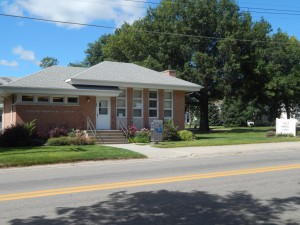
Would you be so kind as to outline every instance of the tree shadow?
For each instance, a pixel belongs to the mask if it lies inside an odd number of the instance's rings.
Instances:
[[[234,192],[228,195],[224,196],[195,191],[191,192],[167,191],[157,191],[155,192],[142,192],[130,194],[126,192],[117,192],[110,195],[108,200],[99,202],[93,205],[77,207],[78,208],[57,208],[57,214],[56,218],[48,218],[44,215],[23,219],[15,219],[9,222],[12,225],[54,225],[87,224],[145,225],[159,224],[166,225],[192,225],[196,224],[205,225],[280,225],[299,225],[299,221],[285,220],[279,217],[284,213],[294,209],[300,205],[300,197],[293,197],[286,199],[276,199],[262,202],[262,200],[255,198],[250,194],[246,192]]]

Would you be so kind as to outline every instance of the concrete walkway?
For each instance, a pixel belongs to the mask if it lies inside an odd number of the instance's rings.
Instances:
[[[134,151],[145,155],[149,158],[154,159],[177,158],[198,157],[209,157],[225,155],[248,154],[258,152],[279,152],[289,150],[296,151],[300,151],[300,142],[283,142],[279,143],[274,143],[252,144],[237,145],[217,146],[193,147],[167,148],[156,148],[149,145],[127,144],[111,144],[106,146],[118,147]]]

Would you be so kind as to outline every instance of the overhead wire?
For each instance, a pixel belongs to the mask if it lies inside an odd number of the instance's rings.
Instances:
[[[134,31],[138,32],[142,32],[150,34],[163,35],[175,36],[184,37],[203,39],[218,40],[238,41],[243,42],[247,42],[266,43],[271,43],[268,41],[253,39],[240,39],[236,38],[216,37],[200,35],[186,34],[169,32],[155,31],[137,29]],[[110,26],[94,24],[82,23],[66,21],[55,20],[47,19],[32,17],[16,15],[0,13],[0,16],[11,17],[32,20],[40,21],[57,23],[74,25],[91,27],[108,29],[112,29],[117,30],[121,28]],[[277,44],[287,44],[282,42],[277,42],[271,41],[272,43]]]

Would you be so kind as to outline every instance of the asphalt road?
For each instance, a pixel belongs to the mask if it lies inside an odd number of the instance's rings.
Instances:
[[[247,154],[225,155],[220,156],[177,159],[161,159],[79,163],[75,164],[6,169],[0,170],[0,224],[52,225],[81,224],[115,224],[119,225],[132,224],[152,224],[173,225],[200,224],[209,225],[213,224],[248,225],[264,224],[293,225],[300,224],[300,151],[288,149],[283,151]]]

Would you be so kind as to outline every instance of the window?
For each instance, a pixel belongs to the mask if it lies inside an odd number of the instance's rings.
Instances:
[[[142,93],[142,90],[134,90],[133,93],[133,117],[142,117],[143,102],[142,95],[143,97]]]
[[[149,91],[149,117],[156,118],[158,117],[158,95],[157,91]]]
[[[53,103],[64,103],[64,97],[53,97]]]
[[[41,103],[45,102],[49,102],[49,97],[47,96],[38,96],[37,99],[38,102]]]
[[[33,102],[34,101],[34,97],[32,96],[26,95],[22,95],[22,102]]]
[[[126,117],[126,90],[122,90],[122,91],[118,97],[117,98],[117,117]]]
[[[173,99],[172,92],[170,91],[165,91],[164,94],[164,118],[168,119],[171,118],[172,118],[173,110]]]
[[[79,96],[60,96],[42,95],[44,94],[36,95],[29,95],[19,94],[15,96],[14,97],[14,98],[18,104],[18,102],[27,103],[44,104],[60,104],[73,105],[78,105],[79,103]]]
[[[79,101],[78,97],[68,97],[67,100],[68,103],[71,104],[75,104],[79,103]]]

